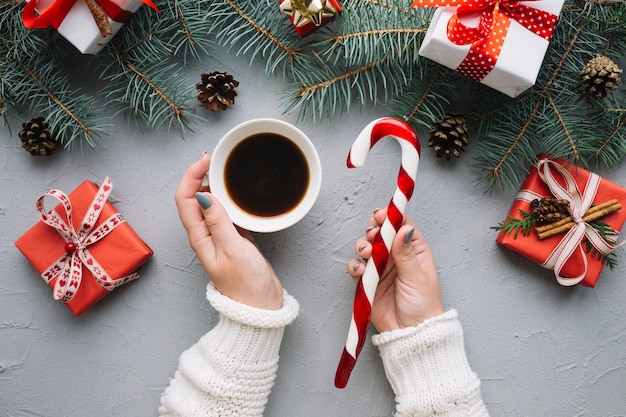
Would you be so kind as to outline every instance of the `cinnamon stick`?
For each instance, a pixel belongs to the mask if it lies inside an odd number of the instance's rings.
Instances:
[[[589,222],[597,220],[622,208],[620,203],[615,199],[603,203],[595,206],[589,209],[585,214],[582,219],[585,222]],[[560,221],[545,226],[537,227],[536,230],[538,239],[542,240],[567,231],[575,225],[575,223],[570,216]]]
[[[108,18],[107,14],[100,4],[95,0],[85,0],[88,7],[100,31],[102,37],[113,34],[113,30]]]
[[[549,230],[556,228],[568,223],[572,222],[571,216],[569,216],[559,221],[542,226],[535,227],[535,231],[538,233],[542,233]],[[596,205],[592,207],[585,213],[583,217],[610,206],[615,204],[619,204],[617,199],[613,199],[606,202]]]

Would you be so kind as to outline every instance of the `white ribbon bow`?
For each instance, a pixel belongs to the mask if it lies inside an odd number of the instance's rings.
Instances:
[[[582,281],[587,272],[588,262],[581,244],[585,236],[598,252],[607,255],[622,245],[611,245],[600,235],[596,229],[581,219],[592,205],[599,188],[601,177],[591,172],[585,185],[585,189],[581,193],[573,177],[564,167],[549,159],[541,159],[537,166],[540,178],[545,182],[553,196],[560,199],[564,199],[570,202],[569,211],[575,224],[565,235],[551,253],[543,264],[545,268],[553,269],[557,280],[561,285],[570,286],[577,284]],[[582,256],[584,269],[577,277],[565,277],[561,275],[561,271],[569,259],[577,252]],[[558,173],[564,180],[564,186],[558,183],[552,172]]]
[[[96,228],[94,227],[107,201],[112,189],[111,182],[107,176],[99,189],[89,207],[78,229],[74,230],[72,219],[72,207],[70,199],[62,192],[58,190],[51,190],[41,196],[37,201],[36,207],[42,221],[56,230],[65,242],[65,253],[41,274],[42,278],[48,283],[57,277],[53,292],[54,299],[67,303],[72,299],[78,290],[82,279],[82,266],[84,265],[91,273],[100,286],[109,291],[127,282],[138,278],[138,274],[134,273],[118,279],[112,279],[88,250],[87,247],[103,238],[126,220],[118,213],[113,214]],[[59,199],[65,211],[67,219],[67,223],[53,210],[46,212],[44,206],[44,200],[47,195]]]

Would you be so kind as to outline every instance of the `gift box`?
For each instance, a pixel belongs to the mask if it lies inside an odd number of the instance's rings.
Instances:
[[[618,246],[607,243],[598,236],[596,231],[590,224],[591,218],[587,214],[595,211],[600,222],[606,223],[615,233],[610,240],[615,240],[626,219],[626,209],[620,209],[622,204],[626,204],[626,189],[582,168],[560,159],[553,160],[542,157],[535,167],[531,168],[512,205],[507,220],[524,218],[522,211],[528,214],[532,212],[531,201],[545,197],[551,197],[568,200],[570,216],[581,221],[574,221],[577,226],[569,228],[572,224],[567,218],[560,222],[566,224],[556,229],[557,223],[547,226],[537,223],[533,230],[512,232],[501,229],[496,241],[501,245],[549,269],[553,269],[558,283],[567,286],[579,284],[591,287],[595,286],[605,264],[600,253],[608,254]],[[610,204],[618,204],[612,207],[615,211],[602,216],[607,210],[601,212],[596,210]],[[593,248],[587,246],[593,243]]]
[[[107,178],[101,187],[86,180],[67,196],[58,190],[52,190],[41,196],[37,202],[37,210],[42,219],[18,239],[14,244],[41,275],[52,289],[54,297],[64,302],[74,315],[78,316],[93,306],[114,288],[138,277],[135,271],[153,255],[153,251],[148,247],[108,200],[112,185]],[[44,198],[50,199],[50,195],[62,201],[52,211],[46,211],[43,206]]]
[[[420,56],[428,58],[478,81],[511,97],[515,97],[534,85],[563,5],[564,0],[512,1],[490,0],[488,6],[474,5],[479,0],[469,0],[463,3],[466,9],[455,7],[439,7],[435,12],[419,51]],[[458,3],[453,0],[415,0],[412,7],[431,7],[441,5],[453,6]]]
[[[145,2],[156,9],[151,0],[96,0],[106,13],[108,21],[112,30],[111,34],[103,36],[85,0],[62,1],[58,0],[29,0],[23,11],[23,22],[27,28],[40,28],[53,27],[83,54],[95,54],[99,52]]]
[[[333,20],[337,13],[341,13],[342,9],[338,0],[314,0],[310,1],[304,0],[280,0],[280,11],[288,16],[299,36],[303,36]]]

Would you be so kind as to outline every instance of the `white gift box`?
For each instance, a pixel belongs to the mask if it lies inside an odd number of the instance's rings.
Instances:
[[[480,82],[511,97],[515,97],[534,85],[548,47],[549,41],[531,32],[512,18],[511,24],[495,66],[487,76],[483,78]],[[448,20],[456,13],[456,7],[440,7],[435,12],[419,51],[420,56],[426,57],[451,69],[456,69],[466,57],[472,45],[457,45],[448,40],[447,29]],[[535,8],[546,11],[558,16],[565,0],[524,1],[519,3]]]
[[[83,54],[95,54],[99,52],[122,27],[125,23],[114,21],[109,17],[109,20],[114,34],[103,37],[85,1],[86,0],[76,0],[76,1],[58,28],[58,33],[70,42]],[[114,1],[120,8],[133,13],[139,9],[143,3],[138,0],[116,0]],[[55,0],[39,0],[37,3],[37,10],[45,10]]]

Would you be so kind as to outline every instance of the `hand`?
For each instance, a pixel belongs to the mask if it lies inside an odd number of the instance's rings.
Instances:
[[[379,332],[383,332],[417,325],[427,319],[443,313],[443,308],[437,271],[431,250],[421,233],[407,217],[405,223],[399,230],[393,242],[389,260],[376,291],[371,314],[371,322]],[[368,259],[372,252],[372,242],[386,216],[386,209],[380,209],[375,212],[368,222],[370,226],[365,236],[356,241],[355,247],[357,254],[363,259],[353,258],[348,264],[348,272],[357,283],[365,270],[364,260]]]
[[[282,307],[283,289],[272,267],[256,246],[250,232],[237,229],[218,200],[200,185],[210,166],[210,155],[204,154],[199,160],[190,165],[180,182],[175,197],[180,219],[188,235],[191,248],[195,252],[216,289],[233,300],[258,308],[277,310]]]

